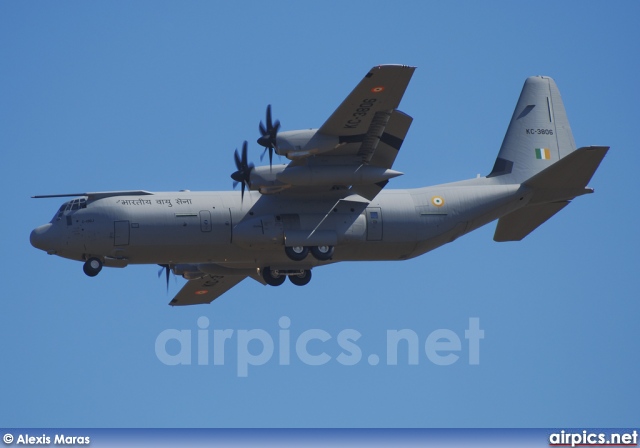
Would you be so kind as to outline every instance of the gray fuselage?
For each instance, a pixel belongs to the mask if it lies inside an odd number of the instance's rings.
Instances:
[[[262,195],[254,192],[245,195],[242,201],[239,192],[163,192],[137,196],[115,196],[88,201],[76,210],[64,210],[64,205],[51,222],[34,230],[30,238],[34,245],[52,254],[76,260],[86,260],[93,256],[103,258],[105,266],[123,267],[129,264],[215,264],[223,267],[241,269],[270,267],[306,269],[333,262],[367,260],[400,260],[415,257],[449,242],[526,204],[529,198],[526,189],[518,184],[501,184],[494,178],[478,178],[464,181],[416,189],[383,191],[369,204],[344,200],[344,191],[315,202],[289,195]],[[285,256],[284,245],[303,245],[305,240],[311,245],[326,244],[335,245],[335,253],[330,261],[321,261],[309,257],[297,263]]]

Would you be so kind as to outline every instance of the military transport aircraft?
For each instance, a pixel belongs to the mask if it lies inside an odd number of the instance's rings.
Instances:
[[[587,185],[609,148],[602,146],[576,148],[561,97],[553,79],[543,76],[527,78],[492,171],[486,176],[442,185],[404,190],[383,190],[389,181],[403,173],[391,169],[413,119],[397,109],[415,68],[401,65],[383,65],[372,68],[324,124],[317,129],[280,132],[280,125],[267,106],[266,122],[259,125],[261,136],[258,141],[269,154],[269,165],[257,167],[248,161],[247,142],[235,156],[236,171],[230,177],[241,186],[241,192],[150,192],[142,190],[97,192],[41,196],[35,198],[76,197],[62,205],[50,222],[31,231],[30,244],[50,254],[84,262],[84,273],[95,277],[104,266],[121,268],[131,264],[158,264],[165,269],[168,283],[170,270],[188,280],[170,305],[208,304],[248,276],[265,285],[279,286],[288,278],[294,285],[307,285],[314,267],[342,261],[379,260],[404,260],[424,254],[498,218],[494,241],[519,241],[579,196],[594,192]],[[291,161],[285,165],[273,165],[273,152]],[[260,193],[245,195],[245,188]]]

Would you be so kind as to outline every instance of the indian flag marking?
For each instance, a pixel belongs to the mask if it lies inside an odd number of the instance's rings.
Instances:
[[[535,148],[536,159],[549,160],[550,158],[550,150],[547,148]]]

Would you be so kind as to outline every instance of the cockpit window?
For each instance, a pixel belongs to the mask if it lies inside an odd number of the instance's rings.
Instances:
[[[63,204],[59,209],[56,215],[55,219],[60,220],[64,214],[73,211],[85,208],[87,207],[87,201],[85,197],[74,199]]]

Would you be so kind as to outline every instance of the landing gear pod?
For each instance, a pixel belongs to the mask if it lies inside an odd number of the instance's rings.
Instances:
[[[96,257],[92,257],[85,262],[83,266],[83,270],[86,275],[90,277],[94,277],[99,274],[102,269],[103,265],[102,261]]]

